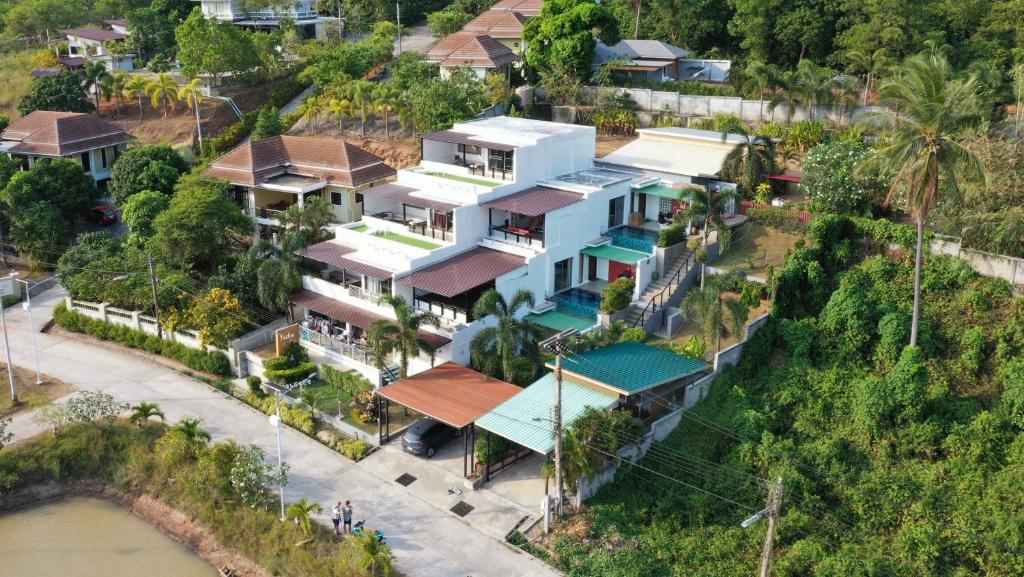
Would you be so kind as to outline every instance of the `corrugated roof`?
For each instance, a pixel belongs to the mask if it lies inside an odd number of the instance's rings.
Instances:
[[[656,347],[636,342],[625,342],[563,358],[563,371],[577,378],[602,384],[624,395],[632,395],[681,379],[709,368],[706,363]]]
[[[396,322],[392,319],[372,312],[364,308],[353,305],[304,289],[300,289],[292,295],[291,300],[297,305],[330,317],[333,319],[346,322],[366,330],[373,321],[380,320]],[[448,338],[436,334],[421,330],[418,335],[436,349],[451,342]]]
[[[417,207],[425,208],[441,212],[450,212],[461,206],[457,204],[415,195],[419,191],[415,188],[394,183],[386,183],[359,191],[363,195],[368,198],[390,201]]]
[[[485,208],[490,208],[508,211],[529,216],[538,216],[579,202],[583,199],[584,195],[580,193],[576,193],[543,186],[535,186],[524,190],[480,205]]]
[[[465,427],[500,404],[524,390],[517,386],[488,376],[453,362],[447,362],[439,366],[416,374],[378,390],[379,395],[456,428]]]
[[[438,263],[416,271],[400,279],[403,284],[446,297],[454,296],[493,280],[525,265],[525,257],[483,247],[476,247]]]
[[[580,330],[589,329],[595,325],[596,321],[579,317],[556,310],[551,310],[541,313],[530,313],[525,316],[524,320],[529,321],[549,329],[559,332],[574,328]]]
[[[9,148],[8,152],[41,156],[60,157],[108,146],[127,143],[131,140],[131,136],[121,128],[103,119],[89,114],[39,110],[32,113],[8,126],[0,135],[3,140],[18,141],[16,145]]]
[[[422,139],[449,143],[474,145],[489,149],[504,151],[510,151],[516,148],[511,145],[487,141],[481,139],[472,134],[447,130],[443,130],[424,135]]]
[[[595,257],[629,265],[633,265],[642,260],[651,257],[652,255],[608,244],[603,245],[593,246],[584,248],[580,253]]]
[[[326,241],[298,250],[295,254],[303,257],[357,273],[380,279],[391,279],[393,272],[388,270],[374,266],[352,258],[352,256],[358,250],[332,241]]]
[[[679,200],[681,189],[662,184],[656,184],[654,185],[636,189],[636,192],[644,194],[656,196],[673,200]]]
[[[553,373],[549,373],[476,420],[476,426],[543,454],[549,454],[554,448],[551,420],[555,401],[555,379]],[[567,427],[580,417],[586,408],[606,409],[618,403],[618,394],[602,391],[580,384],[564,377],[562,383],[562,405],[561,416],[563,426]]]
[[[689,54],[686,50],[661,41],[642,39],[623,39],[619,43],[609,46],[600,41],[595,46],[595,60],[599,63],[618,58],[626,58],[636,60],[674,60],[685,57]]]

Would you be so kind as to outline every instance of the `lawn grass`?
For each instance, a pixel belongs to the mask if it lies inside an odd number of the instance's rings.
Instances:
[[[368,230],[368,226],[364,224],[360,224],[360,225],[353,227],[352,227],[348,230],[352,230],[356,232],[365,232]]]
[[[7,115],[12,122],[19,115],[15,107],[28,92],[33,80],[31,73],[32,69],[31,60],[36,51],[34,48],[20,51],[0,54],[0,77],[4,80],[0,87],[0,115]]]
[[[377,231],[372,234],[378,237],[423,249],[432,250],[440,247],[441,245],[421,239],[389,231]],[[369,226],[362,224],[348,229],[356,232],[365,233],[369,233]]]
[[[729,271],[733,271],[762,276],[766,273],[769,263],[778,270],[783,265],[786,253],[794,248],[800,236],[784,232],[755,223],[747,223],[735,231],[732,244],[727,251],[712,262],[711,266]]]
[[[25,368],[14,366],[15,381],[19,400],[17,407],[13,405],[7,389],[7,369],[5,363],[0,363],[0,373],[3,377],[5,392],[0,397],[0,417],[9,416],[21,411],[35,409],[48,404],[53,400],[71,393],[74,389],[70,384],[47,375],[42,375],[42,384],[37,386],[35,371]]]
[[[305,396],[311,403],[313,407],[322,413],[337,417],[339,416],[339,400],[341,410],[340,417],[342,421],[370,434],[377,435],[379,426],[376,422],[366,423],[353,418],[351,414],[352,406],[352,397],[349,392],[318,379],[301,390],[297,389],[290,394],[297,398]],[[389,409],[391,429],[395,431],[420,418],[420,414],[392,403]]]
[[[466,176],[437,172],[427,172],[429,175],[443,178],[451,180],[485,187],[490,188],[494,188],[498,184],[493,182],[474,178]]]

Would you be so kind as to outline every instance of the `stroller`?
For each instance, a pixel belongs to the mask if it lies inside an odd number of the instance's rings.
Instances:
[[[367,529],[364,527],[365,523],[365,519],[356,522],[352,531],[353,535],[362,535]],[[386,544],[386,538],[382,531],[374,529],[374,535],[375,540],[382,544]]]

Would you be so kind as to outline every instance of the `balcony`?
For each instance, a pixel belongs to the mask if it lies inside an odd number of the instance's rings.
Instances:
[[[448,130],[425,135],[421,140],[422,157],[425,163],[446,165],[449,167],[442,171],[451,175],[462,175],[471,178],[477,175],[501,181],[514,181],[514,147],[506,144],[485,141],[470,134],[456,132]]]
[[[363,345],[327,335],[306,327],[300,327],[300,339],[321,348],[326,352],[335,354],[369,366],[374,366],[375,356]]]
[[[497,241],[538,250],[542,250],[545,246],[544,239],[543,228],[531,230],[519,227],[500,225],[491,225],[489,228],[489,238]]]

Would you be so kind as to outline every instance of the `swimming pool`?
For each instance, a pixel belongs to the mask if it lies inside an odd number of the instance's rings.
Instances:
[[[613,228],[608,230],[604,235],[611,238],[613,245],[648,253],[652,252],[657,243],[659,236],[658,232],[642,228],[634,227],[626,225]]]
[[[556,308],[562,312],[589,319],[597,319],[599,313],[601,298],[599,294],[576,288],[571,288],[555,294],[550,299],[556,303]]]

